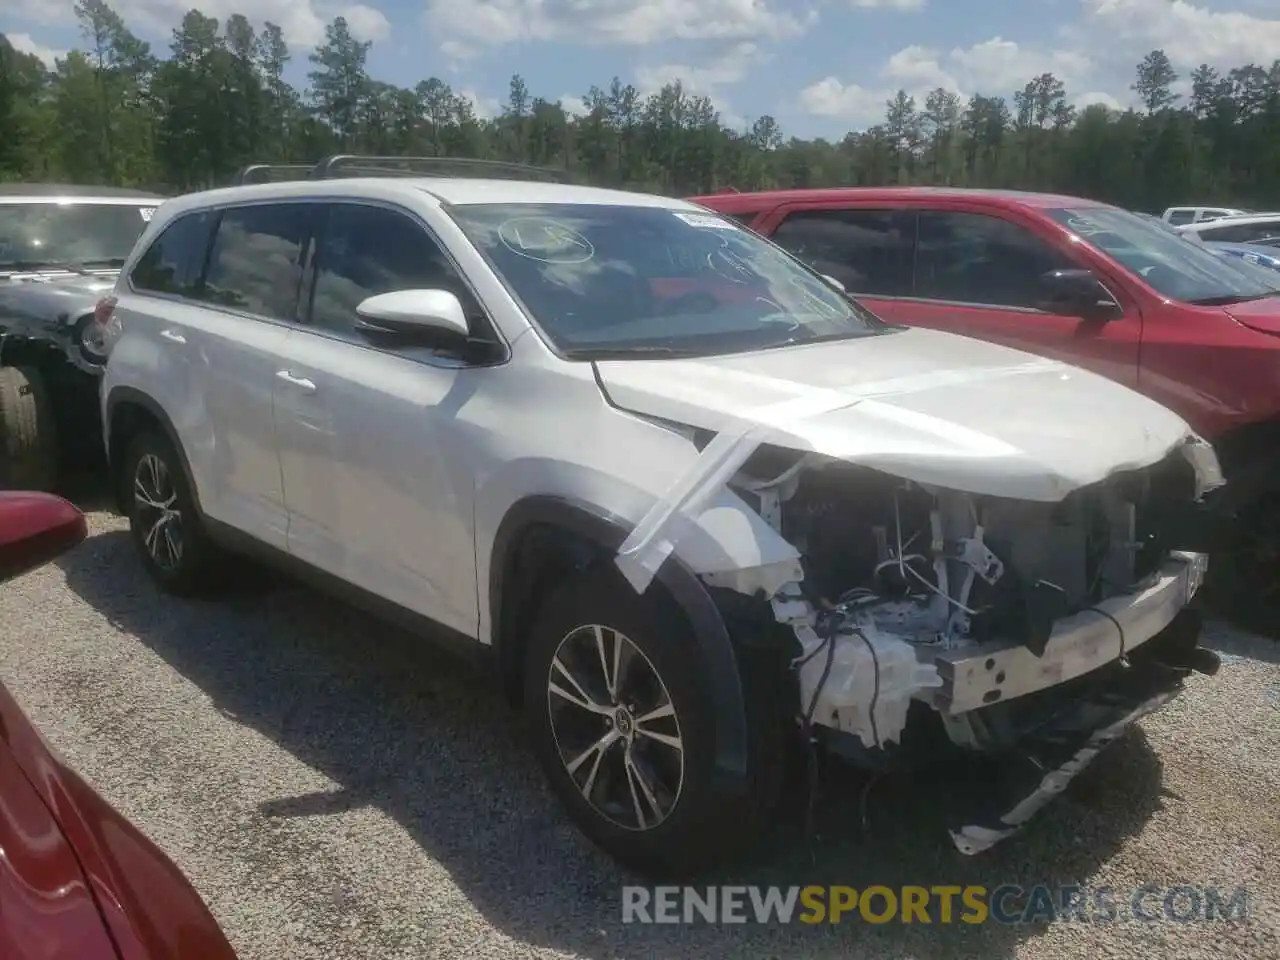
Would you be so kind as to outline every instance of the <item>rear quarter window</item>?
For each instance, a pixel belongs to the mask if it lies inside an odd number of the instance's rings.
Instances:
[[[203,268],[215,214],[209,211],[200,211],[181,215],[162,230],[139,259],[130,275],[130,283],[136,290],[190,297],[195,297]]]

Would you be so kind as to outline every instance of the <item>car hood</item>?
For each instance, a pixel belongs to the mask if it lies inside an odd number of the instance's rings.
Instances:
[[[77,318],[93,310],[99,299],[114,288],[114,275],[59,275],[48,278],[29,278],[0,283],[0,325],[24,323],[41,325],[74,323]]]
[[[1232,305],[1225,308],[1227,313],[1240,324],[1255,330],[1269,334],[1280,335],[1280,295],[1274,295],[1265,298]]]
[[[1193,434],[1185,421],[1161,405],[1117,383],[1078,368],[994,344],[932,330],[909,329],[849,340],[690,360],[609,360],[595,363],[600,384],[614,404],[625,410],[716,432],[735,431],[753,440],[852,461],[918,482],[975,493],[1051,502],[1120,470],[1141,468],[1156,462]]]

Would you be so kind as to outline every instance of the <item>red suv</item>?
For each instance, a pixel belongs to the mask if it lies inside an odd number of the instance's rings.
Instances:
[[[1178,412],[1219,448],[1231,498],[1250,535],[1230,556],[1231,575],[1214,578],[1232,588],[1231,606],[1250,609],[1253,624],[1280,630],[1280,328],[1280,287],[1141,217],[1115,207],[1073,197],[1015,192],[933,188],[843,188],[720,194],[693,199],[761,233],[830,278],[887,321],[943,329],[1070,361],[1127,384]]]

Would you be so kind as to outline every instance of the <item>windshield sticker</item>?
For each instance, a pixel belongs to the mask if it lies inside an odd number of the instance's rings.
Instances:
[[[730,282],[741,284],[749,283],[757,279],[757,274],[743,257],[726,248],[720,248],[708,256],[708,265],[712,271]]]
[[[498,230],[499,238],[505,247],[515,254],[535,261],[556,265],[566,265],[586,263],[594,257],[594,247],[586,238],[561,222],[545,218],[531,217],[518,217],[503,222]]]
[[[688,225],[701,228],[734,230],[736,225],[731,222],[710,214],[678,212],[673,215]]]
[[[144,222],[150,222],[154,214],[156,208],[152,207],[143,207],[139,209],[139,214]]]
[[[824,288],[805,279],[797,278],[792,278],[790,282],[797,292],[804,303],[814,314],[829,319],[842,319],[846,314],[839,306],[832,301],[829,294]]]
[[[1067,225],[1072,231],[1081,236],[1088,236],[1099,233],[1106,232],[1106,228],[1092,220],[1082,217],[1070,217],[1067,221]]]

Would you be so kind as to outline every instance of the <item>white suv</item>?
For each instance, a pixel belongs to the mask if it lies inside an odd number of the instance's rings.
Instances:
[[[973,853],[1014,832],[1107,742],[1174,695],[1189,670],[1213,671],[1189,603],[1205,570],[1188,517],[1203,491],[1221,482],[1213,452],[1172,412],[1112,381],[1057,362],[942,332],[887,326],[766,239],[689,203],[657,196],[514,180],[365,176],[231,187],[172,199],[161,206],[100,312],[110,353],[101,396],[113,474],[146,570],[175,594],[214,589],[230,552],[272,558],[346,596],[480,653],[521,709],[550,782],[582,830],[620,860],[649,871],[690,870],[742,845],[774,809],[789,741],[866,763],[993,759],[1011,776],[987,780],[988,807],[954,800],[953,840]]]

